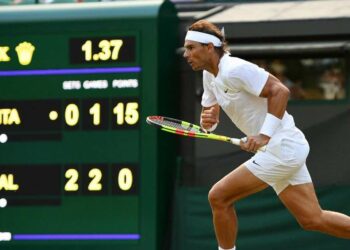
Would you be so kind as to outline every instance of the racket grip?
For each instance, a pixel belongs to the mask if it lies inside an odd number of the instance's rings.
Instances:
[[[234,138],[230,138],[232,144],[239,146],[241,141],[241,139]]]

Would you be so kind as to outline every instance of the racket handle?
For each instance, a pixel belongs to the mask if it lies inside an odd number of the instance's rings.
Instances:
[[[230,138],[232,144],[240,146],[240,142],[243,141],[241,142],[245,142],[248,140],[246,139],[248,138],[244,137],[240,139],[234,138]],[[261,147],[257,150],[260,151],[265,152],[267,147],[266,145],[265,145]]]
[[[241,139],[234,138],[230,138],[232,144],[239,146],[241,141]]]

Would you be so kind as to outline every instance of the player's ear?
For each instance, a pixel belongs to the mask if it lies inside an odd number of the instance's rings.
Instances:
[[[211,43],[207,44],[207,46],[209,51],[213,51],[215,48],[213,44]]]

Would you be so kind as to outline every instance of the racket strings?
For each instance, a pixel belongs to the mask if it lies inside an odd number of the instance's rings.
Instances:
[[[175,121],[167,120],[163,119],[165,120],[161,121],[161,125],[169,127],[176,129],[183,130],[189,132],[197,132],[195,133],[202,132],[199,129],[190,124],[183,124]]]

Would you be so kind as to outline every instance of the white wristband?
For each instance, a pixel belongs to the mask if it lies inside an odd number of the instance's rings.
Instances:
[[[273,115],[269,113],[268,112],[265,118],[264,122],[260,131],[260,134],[263,134],[268,136],[271,137],[279,126],[280,126],[282,120]]]

